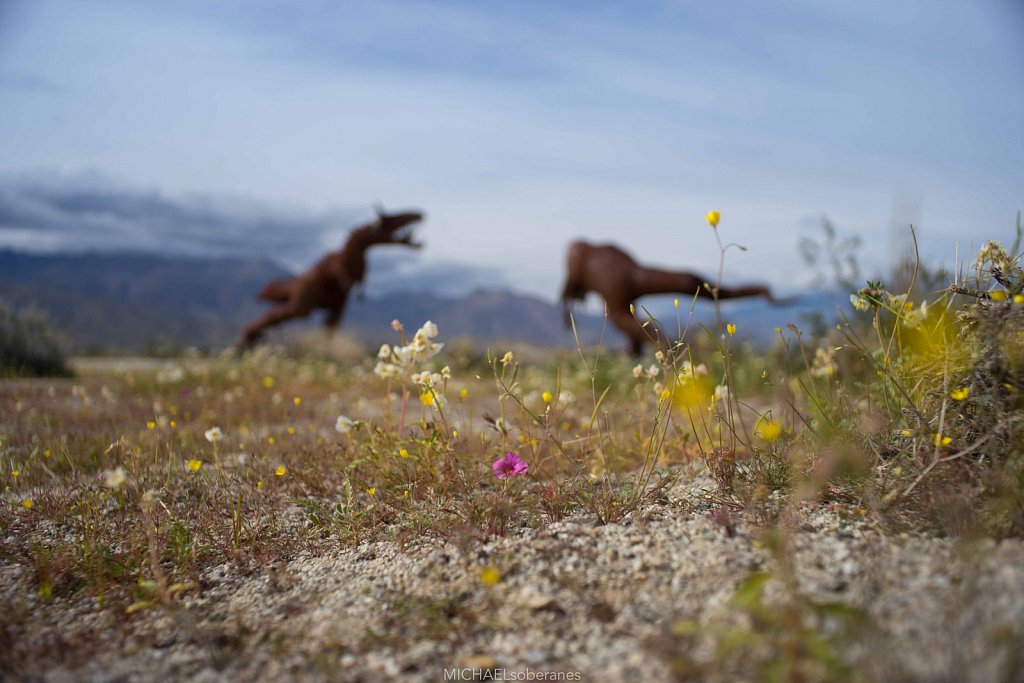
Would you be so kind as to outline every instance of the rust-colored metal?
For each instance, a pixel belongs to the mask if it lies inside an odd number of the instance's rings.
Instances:
[[[653,328],[650,324],[646,329],[630,310],[630,305],[641,296],[652,294],[678,294],[714,298],[713,287],[704,278],[692,273],[661,270],[640,265],[628,253],[613,245],[593,245],[583,241],[575,241],[569,247],[567,257],[567,276],[561,297],[566,325],[569,326],[572,301],[585,299],[587,292],[596,292],[605,300],[610,321],[626,335],[630,342],[630,350],[635,355],[641,355],[644,343],[653,337]],[[717,287],[717,296],[719,300],[759,296],[774,303],[778,302],[767,287],[759,285],[746,285],[738,287]]]
[[[424,215],[418,210],[388,215],[378,208],[377,219],[353,230],[342,248],[325,256],[305,273],[289,279],[270,281],[259,294],[258,298],[278,304],[245,327],[241,342],[243,346],[249,346],[256,342],[267,329],[291,319],[307,316],[316,309],[327,309],[324,326],[329,330],[339,327],[349,294],[353,287],[362,282],[366,274],[366,252],[370,247],[380,244],[396,244],[417,248],[422,245],[412,242],[412,231],[404,228],[423,220]]]

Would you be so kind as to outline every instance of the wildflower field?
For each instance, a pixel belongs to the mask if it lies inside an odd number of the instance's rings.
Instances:
[[[0,667],[5,678],[47,680],[456,680],[447,676],[560,676],[559,680],[1020,680],[1024,660],[1024,281],[1019,248],[989,243],[940,290],[924,290],[913,273],[899,286],[868,282],[829,325],[779,327],[774,347],[756,351],[745,339],[744,323],[720,313],[713,327],[691,323],[692,301],[677,301],[677,319],[652,322],[649,356],[638,360],[607,349],[487,349],[450,339],[430,321],[394,322],[394,343],[374,350],[338,340],[313,352],[296,346],[159,361],[80,361],[73,379],[7,379],[0,383],[0,614]],[[718,213],[707,216],[718,238]]]

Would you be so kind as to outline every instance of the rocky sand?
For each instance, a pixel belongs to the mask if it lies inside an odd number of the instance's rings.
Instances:
[[[561,672],[561,681],[757,680],[766,669],[751,667],[751,658],[773,659],[776,644],[785,652],[788,634],[807,631],[830,639],[830,652],[812,654],[811,678],[831,679],[845,672],[822,664],[832,656],[872,680],[961,681],[1024,680],[1020,667],[1024,640],[1024,544],[1017,540],[965,542],[911,534],[887,534],[855,510],[805,507],[789,517],[784,551],[740,515],[732,535],[678,489],[665,503],[641,509],[617,524],[599,525],[586,514],[460,548],[445,540],[424,538],[403,545],[377,541],[343,549],[333,544],[274,562],[205,567],[200,586],[181,595],[171,608],[152,607],[128,616],[87,596],[39,604],[27,568],[0,561],[0,579],[7,634],[20,654],[4,678],[55,681],[219,681],[223,680],[370,681],[531,680]],[[768,573],[763,596],[768,618],[735,596],[738,587],[757,571]],[[837,629],[855,620],[862,625],[841,639]]]

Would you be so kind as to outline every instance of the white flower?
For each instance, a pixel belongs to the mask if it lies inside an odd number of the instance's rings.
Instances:
[[[223,439],[224,436],[222,431],[219,426],[215,426],[205,432],[205,437],[209,442],[214,443]]]
[[[897,295],[887,292],[887,297],[892,308],[897,312],[902,311],[907,300],[907,293]]]
[[[903,319],[904,324],[909,328],[913,329],[919,327],[924,321],[927,315],[927,302],[922,302],[920,308],[910,310],[904,314]]]
[[[426,387],[433,387],[438,386],[442,383],[442,379],[441,375],[427,371],[424,371],[419,373],[415,373],[411,376],[411,380],[416,384]]]
[[[850,300],[852,305],[856,310],[861,311],[867,311],[870,306],[868,300],[862,297],[857,294],[850,294]]]
[[[342,434],[346,434],[350,432],[356,423],[345,415],[339,415],[336,421],[335,430]]]
[[[383,379],[396,378],[400,376],[400,370],[396,365],[379,361],[374,368],[374,373]]]
[[[816,349],[814,361],[810,370],[810,374],[815,377],[828,377],[835,374],[837,369],[835,363],[832,349],[820,348]]]
[[[681,381],[686,381],[690,379],[694,379],[699,375],[707,375],[708,371],[706,365],[702,363],[694,367],[688,359],[682,362],[682,367],[678,375],[678,379]]]
[[[665,356],[664,352],[659,350],[655,353],[655,357],[658,362],[660,363],[664,363],[665,357]]]
[[[437,326],[433,322],[428,320],[421,327],[418,331],[417,335],[421,333],[430,340],[438,335],[438,330]]]
[[[1004,247],[998,241],[990,241],[984,245],[979,252],[976,263],[977,269],[983,269],[986,263],[991,263],[992,267],[1006,273],[1012,272],[1014,265],[1013,261],[1009,256]]]
[[[727,385],[717,385],[714,391],[713,399],[715,402],[727,400],[729,395],[729,389]]]
[[[652,378],[657,377],[660,371],[660,367],[656,365],[652,364],[647,368],[646,374],[648,378]]]
[[[107,472],[103,485],[108,488],[114,490],[119,489],[125,485],[127,481],[126,470],[120,465],[114,469]]]
[[[184,379],[185,376],[185,372],[183,368],[179,366],[173,366],[168,368],[164,368],[157,372],[155,379],[159,383],[177,383]]]
[[[501,359],[501,363],[505,366],[509,365],[514,361],[514,357],[512,351],[507,351]]]
[[[634,377],[640,379],[644,373],[642,364],[637,364],[632,371]]]
[[[392,348],[392,353],[395,364],[401,367],[406,367],[410,365],[415,356],[415,352],[411,344],[407,346],[397,347]]]
[[[380,348],[377,355],[378,359],[384,361],[388,360],[391,356],[391,346],[385,343]]]

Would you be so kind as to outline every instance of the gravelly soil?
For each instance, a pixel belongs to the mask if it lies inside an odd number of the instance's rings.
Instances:
[[[753,571],[771,572],[764,599],[779,614],[798,603],[798,625],[829,635],[836,625],[807,605],[839,603],[863,610],[868,625],[835,646],[835,655],[869,680],[969,681],[1023,680],[1020,643],[1024,643],[1024,545],[1019,541],[967,543],[915,535],[886,535],[864,518],[834,510],[800,510],[791,521],[787,555],[773,555],[761,544],[758,530],[740,518],[732,538],[719,525],[673,496],[667,504],[645,508],[620,523],[600,526],[584,515],[465,548],[428,538],[402,547],[383,541],[343,549],[333,546],[242,572],[234,564],[206,568],[201,589],[184,594],[172,609],[151,608],[126,617],[121,610],[99,608],[87,596],[42,605],[35,599],[26,568],[0,562],[0,591],[7,634],[19,656],[5,673],[5,680],[93,681],[242,680],[443,681],[446,669],[489,671],[492,680],[526,680],[527,673],[563,672],[569,680],[635,681],[639,680],[757,680],[761,674],[751,658],[770,655],[780,625],[765,625],[729,599]],[[743,656],[723,650],[723,633],[743,634]],[[499,570],[502,580],[491,586],[481,581],[481,568],[490,565]],[[810,666],[812,678],[834,678],[838,671]]]

